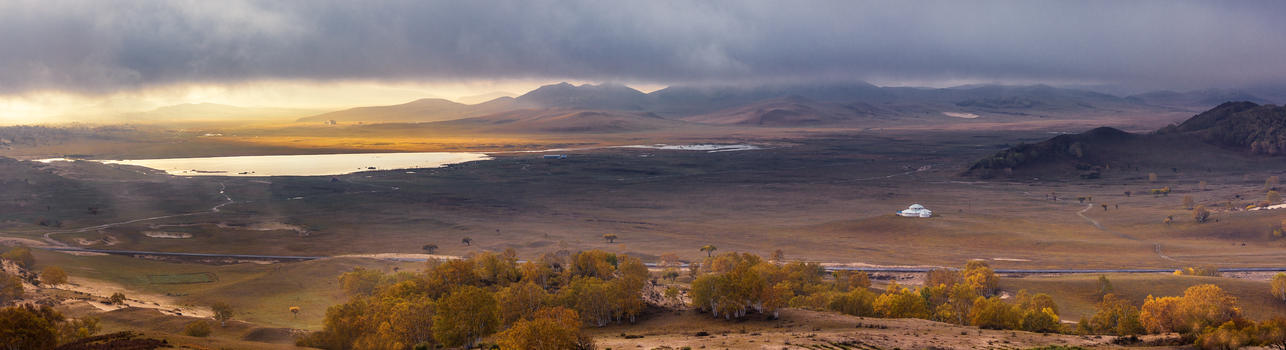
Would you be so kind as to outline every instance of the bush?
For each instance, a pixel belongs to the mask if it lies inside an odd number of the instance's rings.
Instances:
[[[184,335],[196,337],[206,337],[210,335],[212,329],[209,323],[203,320],[199,320],[188,323],[185,327],[183,333]]]

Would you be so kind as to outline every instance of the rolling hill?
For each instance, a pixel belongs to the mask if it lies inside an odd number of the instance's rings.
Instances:
[[[1186,106],[1195,97],[1169,97],[1160,93],[1124,98],[1097,92],[1040,85],[1021,86],[971,85],[943,88],[882,87],[863,82],[839,82],[804,84],[774,84],[743,86],[673,86],[647,93],[619,84],[571,84],[566,82],[542,86],[517,97],[500,97],[476,104],[464,104],[442,99],[428,98],[397,105],[361,107],[304,117],[296,121],[304,123],[324,123],[332,120],[341,123],[428,123],[496,116],[490,120],[507,120],[516,115],[573,115],[576,111],[622,115],[642,115],[679,122],[754,127],[869,126],[871,122],[895,126],[899,120],[916,119],[909,123],[921,123],[929,117],[936,123],[968,123],[968,118],[951,118],[963,114],[988,122],[1018,122],[1034,120],[1089,119],[1112,119],[1123,113],[1156,114],[1190,110]],[[539,130],[558,130],[557,121],[550,120]],[[587,130],[582,124],[572,123],[565,130]],[[637,126],[622,120],[617,125]]]
[[[964,174],[985,177],[1004,175],[1029,175],[1078,174],[1083,178],[1098,178],[1109,170],[1170,169],[1176,171],[1182,168],[1231,168],[1262,162],[1262,157],[1286,154],[1286,107],[1243,102],[1225,102],[1210,110],[1194,116],[1180,124],[1168,126],[1150,134],[1134,134],[1108,127],[1102,127],[1078,134],[1060,135],[1038,143],[1013,146],[972,164]]]
[[[338,122],[363,122],[367,123],[386,122],[429,122],[450,120],[466,118],[501,112],[523,107],[521,103],[512,98],[502,97],[483,103],[472,105],[463,104],[443,99],[431,98],[422,99],[402,104],[386,106],[359,107],[301,118],[296,121],[301,122],[323,122],[331,120]]]
[[[770,99],[714,112],[682,118],[686,121],[709,124],[783,127],[840,124],[883,117],[892,117],[896,115],[894,112],[863,104],[844,105],[814,101],[800,96],[788,96],[790,97]]]
[[[1268,101],[1245,91],[1226,89],[1207,89],[1182,92],[1165,90],[1148,92],[1129,96],[1125,99],[1151,105],[1205,109],[1214,107],[1226,101],[1246,101],[1261,104],[1268,103]]]
[[[480,133],[513,134],[563,133],[613,133],[643,131],[685,126],[689,123],[662,118],[650,113],[602,110],[543,109],[528,109],[492,114],[487,116],[424,124],[425,127],[468,131]]]

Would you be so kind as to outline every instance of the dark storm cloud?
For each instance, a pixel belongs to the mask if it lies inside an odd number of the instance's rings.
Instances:
[[[1055,2],[1033,1],[993,2],[621,1],[132,1],[6,1],[0,5],[0,93],[49,89],[96,93],[175,83],[230,83],[255,80],[378,80],[399,81],[524,78],[645,81],[663,83],[686,83],[824,79],[1056,81],[1083,81],[1157,87],[1232,86],[1286,80],[1285,6],[1280,2]]]

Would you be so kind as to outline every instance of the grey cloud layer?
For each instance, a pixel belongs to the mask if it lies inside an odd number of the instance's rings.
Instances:
[[[96,93],[175,83],[223,83],[267,79],[339,80],[405,80],[529,78],[642,81],[676,83],[826,79],[869,79],[938,80],[961,79],[1095,81],[1148,86],[1230,86],[1286,79],[1281,57],[1286,56],[1286,5],[1280,2],[969,2],[629,1],[96,1],[19,1],[0,2],[0,94],[49,89]]]

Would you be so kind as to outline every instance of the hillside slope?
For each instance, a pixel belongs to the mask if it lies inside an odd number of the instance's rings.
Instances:
[[[1132,134],[1117,129],[1102,127],[1078,134],[1060,135],[1039,143],[1017,145],[975,162],[965,171],[965,175],[988,177],[1000,175],[1016,175],[1031,176],[1073,173],[1085,178],[1098,178],[1107,169],[1176,169],[1197,167],[1210,169],[1219,168],[1235,168],[1259,161],[1262,157],[1286,154],[1286,107],[1267,105],[1262,106],[1251,102],[1228,102],[1191,118],[1180,124],[1168,126],[1150,134]]]

